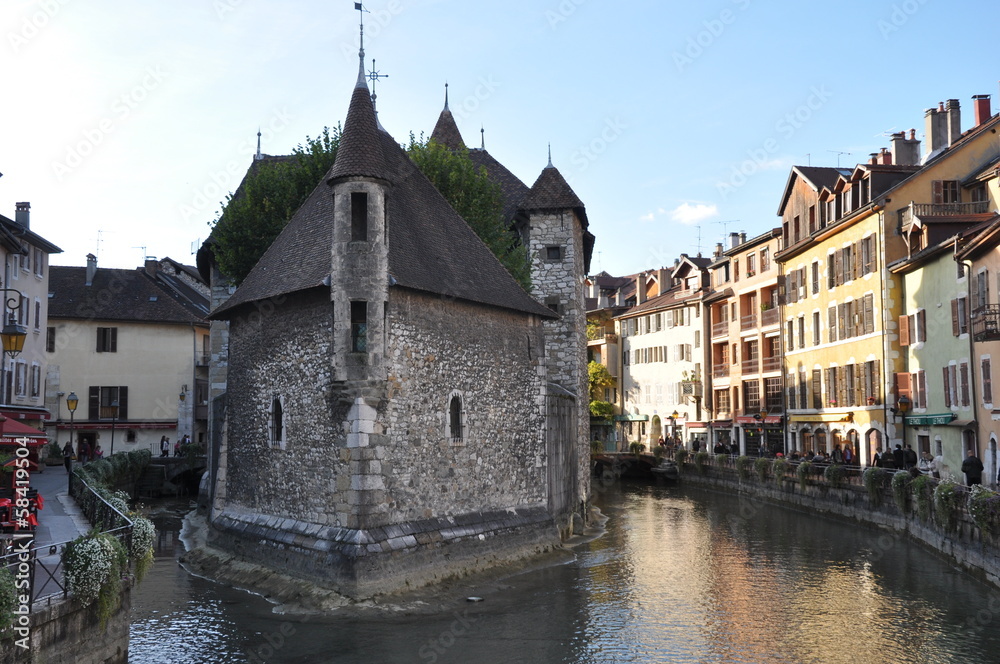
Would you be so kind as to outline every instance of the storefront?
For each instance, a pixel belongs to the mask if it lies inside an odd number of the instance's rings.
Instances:
[[[736,418],[735,422],[742,432],[744,444],[743,453],[752,456],[774,456],[779,453],[785,454],[786,450],[783,426],[783,418],[779,415],[769,415],[764,417],[756,416],[741,416]]]

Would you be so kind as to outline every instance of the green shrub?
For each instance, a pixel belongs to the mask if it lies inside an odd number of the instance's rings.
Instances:
[[[5,632],[8,628],[12,626],[16,617],[14,612],[18,605],[17,591],[14,577],[10,570],[6,568],[0,568],[0,632]]]
[[[932,500],[932,492],[933,480],[927,475],[921,475],[912,480],[910,484],[911,493],[914,500],[918,516],[922,522],[926,522],[930,519]]]
[[[957,511],[962,498],[956,483],[952,481],[941,481],[933,492],[934,512],[939,525],[947,531],[954,530],[957,520]]]
[[[883,468],[875,467],[868,467],[863,471],[862,480],[868,494],[870,502],[873,507],[879,507],[882,501],[884,489],[888,475]]]
[[[770,473],[772,468],[772,464],[771,460],[765,457],[758,457],[754,462],[754,469],[761,483],[766,482]]]
[[[843,465],[835,463],[826,467],[824,471],[824,477],[831,487],[836,488],[840,488],[842,485],[846,476],[846,471]]]
[[[738,475],[741,480],[749,480],[751,469],[753,461],[749,456],[741,456],[736,459],[736,464]]]
[[[595,440],[591,442],[591,446],[590,448],[591,454],[598,454],[603,452],[604,446],[603,442],[599,440]]]
[[[631,453],[638,457],[645,449],[645,445],[639,441],[635,441],[629,444],[629,448]]]
[[[685,448],[680,448],[675,451],[674,459],[677,465],[678,465],[678,469],[681,469],[689,456],[689,451]]]
[[[813,464],[809,461],[803,461],[797,466],[796,473],[801,491],[804,491],[808,486],[810,481],[809,478],[813,471]]]
[[[980,485],[973,485],[970,490],[967,503],[970,516],[984,534],[996,534],[1000,516],[1000,494]]]
[[[724,454],[716,454],[714,458],[714,462],[716,466],[721,467],[725,466],[728,459],[728,456]]]
[[[788,461],[784,458],[777,458],[773,461],[772,468],[775,482],[779,487],[783,485],[783,481],[786,475],[789,466]]]
[[[708,470],[707,466],[709,458],[709,453],[703,450],[698,452],[694,456],[694,461],[697,472],[702,475],[706,474]]]
[[[666,455],[667,448],[662,445],[658,445],[653,448],[654,457],[657,463]]]
[[[892,476],[891,484],[895,505],[904,516],[908,513],[908,501],[910,494],[910,485],[912,478],[908,471],[898,470]]]

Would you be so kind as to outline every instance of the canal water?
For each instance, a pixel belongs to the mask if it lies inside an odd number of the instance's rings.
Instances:
[[[135,664],[276,662],[280,663],[618,663],[622,662],[837,663],[879,664],[883,662],[946,663],[991,662],[1000,660],[1000,593],[956,569],[913,543],[871,529],[694,488],[627,485],[602,486],[594,501],[608,518],[605,534],[576,548],[574,561],[427,595],[424,611],[420,603],[304,620],[276,614],[265,599],[189,575],[175,562],[183,547],[177,538],[186,504],[157,504],[153,516],[160,530],[156,565],[134,593],[130,661]],[[467,593],[480,593],[482,602],[466,602]]]

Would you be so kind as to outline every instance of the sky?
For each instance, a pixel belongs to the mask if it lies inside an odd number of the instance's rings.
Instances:
[[[551,158],[585,204],[596,244],[592,270],[621,275],[670,265],[680,253],[708,255],[728,231],[753,237],[780,225],[776,212],[791,165],[850,166],[889,145],[889,133],[914,128],[923,137],[925,110],[953,97],[962,103],[964,130],[973,126],[973,95],[990,94],[997,113],[1000,71],[993,57],[1000,2],[959,0],[848,0],[838,3],[769,0],[652,1],[552,0],[372,0],[364,4],[366,67],[387,75],[376,86],[380,122],[400,143],[434,128],[449,84],[450,107],[468,145],[480,144],[530,186]],[[187,0],[124,3],[110,0],[4,0],[0,9],[0,89],[5,91],[0,120],[0,214],[13,218],[16,201],[31,202],[31,229],[64,250],[51,263],[82,266],[93,252],[102,267],[132,268],[151,255],[189,263],[253,158],[259,127],[264,154],[287,154],[307,137],[343,122],[358,70],[359,15],[352,0]]]

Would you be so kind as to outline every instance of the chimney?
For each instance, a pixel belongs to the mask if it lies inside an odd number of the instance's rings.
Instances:
[[[146,273],[151,277],[155,277],[160,267],[159,262],[155,257],[151,256],[147,256],[145,260],[144,267]]]
[[[883,147],[880,151],[879,155],[879,159],[878,163],[882,165],[892,165],[893,161],[891,152],[887,149]]]
[[[962,133],[961,126],[961,113],[959,100],[950,98],[947,102],[947,118],[948,146],[952,145],[960,139]]]
[[[18,202],[15,206],[16,213],[15,218],[16,223],[26,229],[30,228],[30,202]]]
[[[915,130],[911,128],[910,138],[906,139],[906,132],[901,132],[892,134],[891,143],[891,162],[898,165],[917,165],[919,162],[920,142],[915,138]]]
[[[97,257],[92,254],[87,254],[86,281],[86,285],[91,287],[97,268]]]
[[[728,249],[733,249],[739,245],[739,233],[735,232],[731,232],[729,235],[729,244]]]
[[[723,243],[716,243],[715,250],[713,256],[714,258],[718,259],[722,257],[724,252]]]
[[[636,305],[641,304],[645,302],[647,298],[646,295],[645,273],[640,273],[636,278]]]
[[[975,95],[973,98],[975,106],[975,124],[977,127],[981,125],[992,117],[991,108],[991,95]]]
[[[672,280],[671,271],[664,268],[658,270],[657,276],[659,287],[658,295],[661,295],[667,292],[670,288]]]
[[[926,141],[925,150],[925,155],[931,155],[948,146],[947,127],[947,121],[943,102],[940,102],[938,109],[927,109],[925,113],[925,137]]]
[[[879,153],[870,153],[870,157],[868,163],[870,165],[874,165],[878,164],[879,157]]]
[[[739,234],[740,244],[742,244],[746,243],[747,239],[747,235],[744,231]]]

